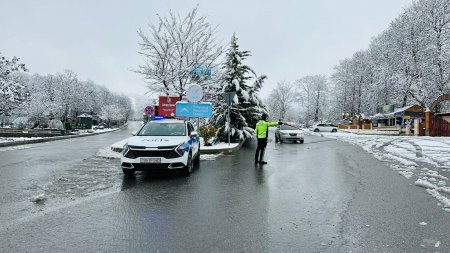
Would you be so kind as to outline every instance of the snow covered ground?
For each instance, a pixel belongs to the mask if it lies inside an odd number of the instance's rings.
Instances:
[[[450,137],[430,137],[398,136],[359,135],[355,134],[342,132],[334,133],[315,133],[305,129],[305,134],[316,135],[336,139],[360,146],[364,150],[374,155],[375,158],[381,161],[389,162],[392,169],[409,180],[414,181],[414,185],[425,188],[426,192],[438,200],[438,204],[446,211],[450,213],[450,189],[449,185],[450,165]]]
[[[0,137],[0,143],[15,142],[23,142],[31,140],[36,140],[41,139],[52,138],[54,137],[29,137],[31,138],[23,137]],[[111,129],[107,128],[109,129],[105,129],[89,130],[90,131],[85,130],[81,130],[77,132],[77,135],[86,135],[100,133],[108,132],[113,131],[118,129],[116,128]]]
[[[28,138],[24,137],[0,137],[0,143],[10,142],[14,142],[32,140],[42,139],[45,137],[32,137]]]

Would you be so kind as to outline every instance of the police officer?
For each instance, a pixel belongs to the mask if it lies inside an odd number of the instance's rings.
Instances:
[[[264,156],[264,152],[267,144],[268,134],[268,127],[273,126],[281,125],[284,124],[280,121],[281,122],[269,122],[267,121],[268,115],[264,113],[262,116],[261,120],[256,124],[256,128],[255,128],[257,140],[257,147],[255,155],[255,164],[259,162],[261,164],[267,164],[267,162],[263,160]]]

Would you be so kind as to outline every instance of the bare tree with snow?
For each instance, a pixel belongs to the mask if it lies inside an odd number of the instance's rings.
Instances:
[[[277,85],[271,92],[268,99],[268,106],[270,114],[273,119],[276,119],[281,121],[285,121],[289,111],[293,108],[293,103],[298,102],[297,99],[299,96],[293,84],[285,81],[280,81]]]
[[[328,83],[326,76],[320,75],[316,75],[314,76],[306,76],[296,81],[296,85],[298,86],[299,90],[299,94],[300,100],[302,104],[305,109],[304,114],[304,119],[306,123],[312,120],[316,122],[323,118],[327,103],[327,99]]]
[[[215,36],[216,32],[216,28],[209,23],[204,16],[200,16],[196,7],[183,18],[171,12],[168,17],[162,17],[158,15],[158,24],[149,25],[149,35],[142,29],[137,30],[140,38],[141,54],[145,60],[145,64],[140,66],[137,72],[143,75],[146,81],[150,93],[154,93],[166,95],[176,95],[182,97],[185,95],[187,86],[194,82],[204,85],[209,73],[202,73],[202,75],[194,75],[195,70],[207,72],[218,66],[218,59],[222,54],[223,50],[221,45],[217,42]]]
[[[21,63],[19,58],[15,57],[8,59],[0,54],[0,114],[4,114],[9,113],[13,110],[17,108],[25,102],[27,97],[25,84],[21,83],[15,78],[15,74],[22,71],[26,71],[25,65]]]

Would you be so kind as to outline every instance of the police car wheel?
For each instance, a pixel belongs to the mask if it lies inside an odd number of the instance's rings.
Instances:
[[[193,171],[193,164],[192,153],[189,153],[187,164],[184,170],[185,174],[188,175]]]
[[[194,157],[194,162],[195,164],[199,164],[200,160],[200,146],[199,146],[197,154],[195,158]]]
[[[135,174],[133,173],[136,172],[132,169],[122,169],[123,173],[127,176],[131,176]]]

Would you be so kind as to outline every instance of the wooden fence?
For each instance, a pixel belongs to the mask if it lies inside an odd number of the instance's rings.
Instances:
[[[353,125],[347,125],[339,124],[339,129],[362,129],[371,130],[372,128],[372,124]]]
[[[430,136],[450,136],[450,123],[441,118],[437,117],[431,117],[430,122]]]

